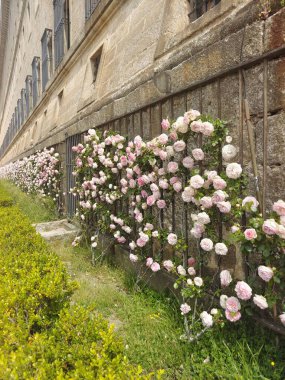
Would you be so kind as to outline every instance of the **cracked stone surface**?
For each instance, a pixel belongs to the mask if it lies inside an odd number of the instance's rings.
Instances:
[[[35,224],[33,225],[38,233],[40,233],[43,238],[48,241],[67,238],[73,238],[77,236],[79,234],[80,230],[76,225],[70,222],[66,219],[61,219],[61,220],[49,222]]]

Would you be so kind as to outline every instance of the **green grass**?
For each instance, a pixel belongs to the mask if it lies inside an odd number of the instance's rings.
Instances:
[[[95,304],[98,311],[115,324],[118,334],[123,337],[126,348],[126,353],[131,362],[135,364],[140,364],[148,371],[164,367],[166,371],[166,379],[173,380],[199,380],[223,379],[236,380],[266,379],[285,380],[285,342],[281,340],[277,347],[275,334],[261,328],[255,323],[251,321],[228,325],[221,331],[211,331],[206,334],[196,343],[183,343],[179,338],[183,331],[182,321],[178,306],[174,300],[160,295],[146,287],[135,291],[131,285],[132,281],[126,273],[119,269],[105,264],[91,265],[91,254],[89,248],[80,247],[72,248],[69,241],[54,241],[52,247],[66,265],[72,277],[78,281],[80,286],[73,296],[72,302],[85,305]],[[10,195],[16,191],[17,201],[24,212],[25,207],[29,210],[28,206],[21,203],[33,203],[30,197],[21,194],[11,187]],[[32,216],[37,214],[41,215],[39,204],[37,209],[33,209]]]
[[[55,208],[52,200],[48,198],[42,198],[36,195],[28,195],[23,192],[17,187],[10,183],[9,181],[1,180],[1,188],[7,191],[10,195],[17,203],[22,212],[26,215],[32,223],[38,223],[51,221],[59,219],[59,216]]]
[[[122,270],[103,264],[93,267],[91,263],[91,255],[88,248],[71,248],[68,242],[57,241],[52,244],[54,249],[66,264],[72,276],[79,281],[80,287],[73,296],[73,301],[80,304],[91,304],[95,302],[97,310],[117,326],[117,331],[124,338],[128,356],[133,363],[140,364],[147,370],[162,368],[166,369],[166,378],[170,380],[177,379],[185,380],[196,379],[231,379],[235,380],[262,379],[285,379],[285,343],[280,341],[279,349],[275,344],[275,338],[274,334],[257,326],[252,322],[248,321],[242,324],[227,326],[223,331],[209,332],[200,341],[191,344],[180,341],[179,337],[183,333],[181,317],[178,312],[179,308],[173,299],[166,298],[147,288],[135,292],[129,285],[131,281],[128,276]]]

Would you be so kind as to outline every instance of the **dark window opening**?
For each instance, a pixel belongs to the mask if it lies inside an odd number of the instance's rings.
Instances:
[[[49,29],[45,29],[44,33],[41,40],[42,48],[42,89],[44,92],[47,83],[51,76],[53,71],[52,56],[52,31]]]
[[[54,8],[54,39],[55,61],[55,68],[57,68],[59,64],[62,60],[65,53],[70,47],[70,27],[69,4],[69,0],[54,0],[53,4]]]
[[[101,58],[102,48],[100,48],[91,58],[91,68],[92,72],[93,84],[95,83],[98,75],[100,63]]]
[[[25,98],[26,112],[26,117],[28,117],[31,109],[32,109],[32,76],[28,75],[26,78],[25,82],[26,84]]]
[[[38,99],[40,95],[40,58],[38,57],[34,57],[32,64],[32,91],[33,103],[33,107],[35,107],[37,103]]]
[[[190,9],[189,16],[190,21],[193,21],[199,18],[204,14],[211,9],[221,1],[222,0],[188,0]]]

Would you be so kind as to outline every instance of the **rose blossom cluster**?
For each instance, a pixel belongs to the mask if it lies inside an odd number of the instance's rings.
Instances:
[[[207,234],[215,221],[212,216],[221,215],[230,220],[233,211],[237,206],[232,194],[232,187],[238,187],[242,174],[242,166],[232,161],[238,152],[231,143],[231,136],[226,137],[227,144],[222,147],[224,169],[217,173],[217,166],[208,166],[209,154],[204,145],[195,147],[188,145],[189,137],[197,143],[199,135],[203,137],[203,144],[211,140],[215,130],[214,123],[202,116],[198,111],[190,110],[171,123],[168,119],[164,119],[161,124],[163,132],[158,136],[147,142],[140,136],[128,141],[121,136],[112,132],[106,132],[102,135],[93,130],[88,131],[84,143],[73,148],[77,156],[75,174],[78,186],[73,190],[80,196],[80,213],[83,223],[90,214],[95,212],[100,220],[104,222],[118,243],[127,245],[131,251],[130,260],[135,263],[141,258],[145,259],[146,267],[155,272],[163,269],[176,274],[184,285],[183,289],[190,294],[199,295],[204,284],[204,280],[196,274],[195,265],[177,265],[175,261],[165,259],[161,264],[155,255],[149,255],[148,247],[154,243],[161,247],[166,243],[173,251],[180,250],[182,240],[171,224],[163,225],[162,215],[166,215],[173,199],[178,199],[193,211],[191,215],[190,234],[192,238],[198,239],[198,244],[203,255],[213,251],[220,256],[228,255],[228,245],[222,239],[212,238],[212,234]],[[252,290],[246,282],[238,281],[235,287],[236,296],[231,297],[220,306],[225,309],[225,317],[230,321],[235,322],[241,318],[242,302],[250,300],[262,310],[268,306],[265,297],[256,294],[252,297]],[[285,202],[279,201],[274,204],[273,210],[280,216],[278,223],[272,219],[264,220],[263,232],[268,235],[284,236],[285,224]],[[242,233],[245,241],[254,243],[258,237],[259,232],[251,226],[242,230],[237,226],[232,226],[232,233]],[[248,212],[257,212],[259,204],[255,198],[247,196],[240,206]],[[269,282],[274,274],[274,269],[267,266],[259,266],[258,275],[264,282]],[[201,322],[204,327],[211,327],[214,322],[214,314],[203,311],[200,315]],[[233,281],[230,270],[223,270],[220,274],[222,288],[229,286]],[[186,316],[191,310],[189,304],[185,301],[181,306],[181,313]],[[117,217],[113,209],[119,204],[125,211]]]
[[[28,193],[37,193],[43,196],[50,196],[55,201],[59,198],[60,190],[60,182],[61,172],[59,155],[53,148],[47,149],[46,148],[41,151],[38,151],[34,154],[21,160],[18,160],[5,166],[0,169],[0,178],[6,178],[10,180],[24,191]]]

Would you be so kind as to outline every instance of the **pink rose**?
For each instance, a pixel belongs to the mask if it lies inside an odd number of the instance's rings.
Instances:
[[[186,272],[185,268],[181,265],[180,264],[177,268],[178,275],[179,274],[182,276],[186,276]]]
[[[167,238],[168,243],[171,245],[176,245],[177,241],[177,235],[173,233],[170,233]]]
[[[239,300],[237,298],[232,296],[232,297],[227,298],[226,303],[226,309],[230,312],[231,312],[235,313],[239,311],[241,307]]]
[[[204,179],[199,175],[194,175],[190,180],[190,184],[194,189],[198,189],[202,187],[204,183]]]
[[[186,133],[188,130],[188,124],[186,124],[183,116],[179,116],[181,117],[178,117],[176,121],[173,125],[173,128],[178,132],[182,133]]]
[[[236,179],[240,177],[242,172],[242,168],[240,164],[236,163],[230,163],[232,164],[228,164],[226,168],[226,173],[227,177],[232,179]]]
[[[282,324],[285,326],[285,312],[280,315],[279,314],[279,318]]]
[[[226,310],[225,313],[226,317],[229,321],[234,322],[238,321],[241,317],[241,313],[239,311],[235,312],[231,312],[228,310]]]
[[[189,122],[193,121],[198,117],[200,116],[200,112],[196,110],[190,109],[189,111],[185,112],[184,116],[184,120],[186,120],[186,123],[189,124]]]
[[[191,235],[195,238],[197,239],[202,237],[202,235],[205,231],[205,226],[202,224],[198,223],[194,223],[194,227],[190,230]]]
[[[168,172],[171,173],[176,173],[178,169],[178,164],[175,162],[172,161],[168,163],[167,168]]]
[[[228,270],[224,270],[220,272],[220,276],[221,284],[222,287],[226,287],[232,282],[232,278],[230,272]]]
[[[151,195],[152,196],[148,196],[147,199],[147,205],[150,206],[154,205],[154,204],[156,200],[155,196]]]
[[[206,224],[210,223],[211,220],[210,219],[209,215],[205,212],[200,212],[202,213],[198,213],[197,218],[197,222],[203,225]]]
[[[134,263],[138,261],[138,256],[133,254],[130,254],[129,257],[131,262],[135,262]]]
[[[167,154],[168,153],[162,150],[159,151],[159,156],[162,161],[166,160],[168,156]]]
[[[182,188],[182,184],[179,180],[177,183],[176,181],[173,185],[173,189],[177,192],[180,192]]]
[[[149,267],[153,264],[153,258],[149,257],[146,259],[146,266]]]
[[[190,156],[186,156],[188,157],[183,158],[182,163],[185,168],[192,169],[194,165],[194,161]]]
[[[202,131],[203,135],[208,136],[209,136],[213,133],[214,129],[214,127],[212,123],[208,122],[204,122],[203,125],[203,129]]]
[[[277,234],[278,230],[278,225],[275,221],[274,219],[268,219],[264,221],[262,228],[264,233],[268,235],[272,235]]]
[[[159,187],[163,189],[168,189],[169,185],[166,179],[160,179],[159,182]]]
[[[226,255],[228,251],[228,250],[227,246],[223,243],[216,243],[215,246],[215,250],[216,254],[221,255]]]
[[[191,187],[185,187],[184,191],[182,193],[182,198],[184,202],[188,202],[188,203],[192,201],[192,198],[195,192],[193,188]]]
[[[183,303],[185,304],[182,304],[180,308],[182,316],[183,315],[185,315],[189,313],[191,309],[191,308],[187,303]]]
[[[205,196],[201,198],[200,201],[201,206],[205,208],[206,209],[211,208],[213,204],[212,201],[211,197]]]
[[[239,299],[244,300],[248,300],[251,298],[252,294],[252,290],[251,288],[246,282],[242,281],[238,281],[235,288],[236,293]]]
[[[158,200],[156,204],[157,204],[158,208],[162,209],[166,207],[166,202],[163,200]]]
[[[224,191],[220,190],[216,190],[213,194],[211,199],[213,203],[213,204],[217,204],[217,203],[225,201],[225,200],[228,196]]]
[[[197,148],[192,150],[192,154],[195,160],[199,161],[203,160],[205,156],[203,151],[201,150],[203,149]]]
[[[229,213],[231,210],[231,205],[229,201],[220,202],[216,204],[218,205],[217,206],[221,213]]]
[[[173,131],[169,134],[169,138],[173,141],[176,141],[178,137],[176,132],[174,131]]]
[[[269,282],[273,276],[274,275],[273,271],[270,267],[262,266],[262,265],[258,267],[258,274],[261,279],[267,282]]]
[[[281,223],[281,225],[278,225],[278,228],[277,235],[283,239],[285,239],[285,225],[284,227]]]
[[[168,119],[163,119],[161,123],[161,126],[163,130],[168,130],[170,128],[170,124]]]
[[[175,182],[180,181],[179,177],[173,176],[175,177],[171,177],[169,181],[172,186]]]
[[[253,228],[248,228],[250,229],[246,229],[244,232],[245,239],[251,241],[249,240],[253,240],[257,238],[257,234],[255,229]]]
[[[144,185],[145,183],[143,178],[141,177],[140,176],[137,180],[137,182],[140,187]]]
[[[168,271],[171,271],[174,267],[174,265],[172,261],[170,260],[165,260],[163,263],[164,268]]]
[[[203,250],[209,252],[207,251],[211,251],[213,248],[213,243],[211,239],[205,238],[201,240],[200,245]]]
[[[255,305],[259,307],[259,308],[263,310],[264,309],[268,308],[268,304],[266,298],[260,295],[256,295],[253,297],[253,301]]]
[[[227,186],[227,185],[226,181],[221,178],[222,177],[216,176],[213,180],[213,186],[215,190],[222,190],[226,188]]]
[[[285,202],[281,200],[278,200],[278,201],[274,203],[272,208],[274,212],[275,211],[279,216],[285,216]]]
[[[189,272],[187,273],[191,276],[194,276],[196,273],[196,271],[194,267],[189,267],[187,271]]]
[[[188,262],[188,266],[194,266],[196,262],[195,258],[194,257],[190,257],[189,259],[188,257],[187,264]]]
[[[256,199],[256,198],[252,196],[248,196],[244,198],[242,202],[242,206],[244,207],[248,204],[250,204],[250,210],[254,212],[256,212],[258,207],[259,203]]]
[[[192,122],[190,126],[190,127],[192,131],[197,133],[205,131],[204,130],[204,124],[200,119],[196,121],[194,121]]]
[[[160,266],[159,263],[155,262],[153,262],[150,267],[150,269],[154,272],[156,272],[160,270]]]
[[[163,133],[162,135],[161,133],[161,135],[157,137],[158,142],[161,144],[165,145],[168,141],[168,135],[167,135]]]
[[[183,140],[179,140],[175,142],[173,146],[173,147],[176,152],[180,152],[184,150],[186,146],[185,142]]]
[[[147,242],[145,241],[141,238],[140,238],[138,239],[137,239],[136,243],[138,247],[144,247],[145,246]]]

